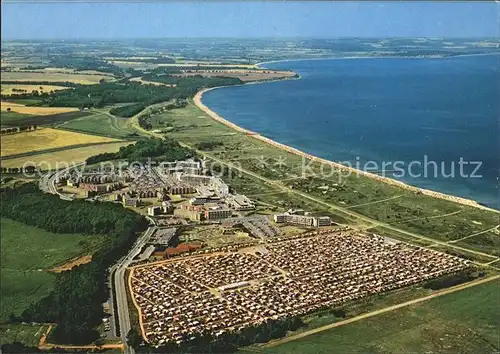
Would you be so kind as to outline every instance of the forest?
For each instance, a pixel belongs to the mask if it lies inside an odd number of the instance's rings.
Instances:
[[[116,204],[103,202],[65,201],[54,195],[45,194],[39,190],[36,184],[29,183],[16,188],[3,188],[1,194],[2,216],[55,233],[99,235],[105,235],[105,240],[100,249],[92,255],[92,261],[68,271],[57,274],[55,286],[51,293],[37,303],[32,304],[18,317],[10,316],[10,322],[30,322],[57,323],[56,328],[52,331],[50,340],[59,343],[85,344],[95,340],[100,336],[94,328],[102,322],[103,312],[102,304],[109,296],[106,284],[107,269],[131,247],[138,233],[146,229],[148,223],[143,217]]]
[[[112,108],[110,111],[111,114],[116,116],[123,117],[132,117],[140,112],[146,108],[146,105],[142,103],[138,103],[134,104],[128,105]]]
[[[61,67],[74,69],[76,71],[88,71],[93,70],[103,72],[110,73],[117,77],[123,77],[124,73],[122,69],[115,65],[106,61],[90,56],[58,55],[60,56],[53,56],[50,61],[50,67]]]
[[[126,159],[130,162],[138,161],[139,162],[144,162],[153,157],[160,157],[166,161],[179,161],[195,156],[195,153],[191,150],[181,146],[176,140],[169,138],[162,139],[154,138],[150,138],[145,140],[139,140],[137,143],[121,147],[117,153],[103,153],[87,158],[86,163],[88,165],[111,160]]]
[[[214,77],[208,78],[200,76],[183,78],[157,75],[151,78],[161,83],[171,83],[177,86],[171,87],[160,85],[147,85],[131,81],[103,82],[93,85],[84,85],[76,84],[72,85],[73,89],[57,91],[50,93],[33,93],[13,94],[7,97],[11,99],[19,99],[36,98],[41,101],[33,105],[40,106],[63,107],[77,107],[81,109],[96,107],[100,108],[110,105],[121,103],[127,103],[132,105],[113,109],[112,114],[125,116],[129,117],[140,111],[142,107],[174,99],[186,99],[191,97],[202,88],[240,84],[241,80],[234,78]]]
[[[193,94],[197,92],[200,88],[205,88],[222,86],[237,85],[243,83],[239,78],[225,77],[221,76],[213,77],[204,77],[199,75],[184,77],[160,74],[151,73],[142,76],[142,80],[157,82],[172,85],[185,89],[191,88],[192,89],[196,88]],[[181,98],[187,98],[186,96]]]

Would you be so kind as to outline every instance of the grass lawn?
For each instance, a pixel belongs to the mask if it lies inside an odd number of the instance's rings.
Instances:
[[[16,342],[21,342],[28,346],[37,346],[39,342],[41,337],[48,329],[48,325],[14,324],[2,324],[0,327],[0,344],[4,344]]]
[[[123,138],[129,136],[133,132],[124,128],[126,119],[121,119],[102,113],[97,113],[92,115],[76,119],[66,122],[59,126],[61,128],[76,131],[92,133],[117,138]]]
[[[265,353],[392,353],[416,352],[421,353],[427,352],[440,353],[489,353],[498,351],[500,347],[500,334],[498,330],[500,324],[499,301],[500,281],[492,282],[440,297],[418,305],[366,319],[264,350]]]
[[[1,266],[0,270],[1,282],[1,304],[0,321],[5,322],[11,313],[18,315],[32,302],[34,302],[48,294],[52,288],[55,278],[55,274],[45,271],[56,265],[83,254],[91,254],[102,240],[100,236],[89,236],[77,234],[55,234],[1,217],[0,221],[1,231]]]

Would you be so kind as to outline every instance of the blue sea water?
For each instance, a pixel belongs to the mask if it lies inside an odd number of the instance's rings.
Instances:
[[[498,183],[500,160],[500,89],[500,55],[485,55],[444,58],[371,58],[288,61],[264,64],[267,69],[290,69],[300,74],[301,79],[222,88],[206,92],[202,101],[213,110],[233,123],[309,153],[334,161],[348,162],[355,166],[357,161],[361,167],[368,161],[373,161],[370,171],[382,168],[382,163],[386,162],[386,175],[416,186],[473,199],[496,208],[500,208]],[[394,175],[394,161],[400,161],[405,166]],[[482,164],[475,174],[482,177],[471,177],[477,161]],[[423,167],[427,163],[427,174]],[[455,170],[451,178],[452,166]],[[463,166],[460,172],[460,160]],[[431,161],[437,162],[437,168]]]

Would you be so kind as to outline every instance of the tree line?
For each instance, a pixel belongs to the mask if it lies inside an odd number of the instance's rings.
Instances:
[[[2,188],[1,193],[2,216],[55,233],[71,234],[104,235],[104,240],[98,251],[92,255],[92,261],[56,275],[55,286],[49,295],[32,304],[18,317],[11,315],[10,322],[29,322],[58,323],[51,333],[51,341],[58,343],[82,344],[89,343],[99,338],[99,334],[94,328],[102,322],[103,312],[102,303],[108,299],[109,295],[106,284],[107,280],[106,271],[116,260],[125,255],[135,241],[137,233],[146,229],[148,222],[141,216],[114,203],[98,202],[91,203],[80,200],[70,201],[61,200],[58,196],[42,193],[34,183],[28,183],[15,188]]]
[[[224,145],[222,141],[218,140],[215,140],[211,141],[203,141],[196,144],[195,145],[196,148],[200,150],[206,151],[210,151],[216,148]]]
[[[169,103],[162,107],[154,107],[150,108],[149,112],[143,114],[138,117],[138,122],[141,127],[146,130],[150,130],[154,127],[151,122],[151,117],[160,113],[170,110],[187,107],[187,101],[183,99],[175,99],[173,103]]]
[[[24,353],[28,354],[39,353],[77,353],[73,350],[68,350],[61,348],[53,347],[55,348],[46,349],[42,350],[35,346],[27,346],[20,342],[14,342],[12,343],[6,343],[1,345],[1,352],[7,354],[19,354]]]
[[[35,130],[38,128],[38,125],[28,125],[30,126],[25,126],[9,128],[1,129],[0,134],[2,135],[7,134],[11,134],[28,131]]]
[[[128,344],[134,347],[140,353],[231,353],[236,352],[238,348],[250,345],[256,343],[264,343],[274,339],[282,338],[290,331],[295,331],[305,325],[301,318],[297,316],[280,319],[269,319],[265,322],[244,328],[240,331],[228,332],[218,336],[214,336],[210,334],[196,334],[193,339],[188,339],[193,336],[189,333],[181,339],[183,342],[179,344],[170,342],[165,345],[158,348],[146,345],[141,345],[141,340],[133,330],[128,334],[127,339]]]
[[[176,85],[176,87],[186,88],[190,88],[195,89],[194,94],[202,88],[206,88],[222,86],[226,86],[242,84],[242,82],[239,78],[219,76],[205,77],[201,75],[187,76],[186,77],[169,75],[151,73],[142,76],[142,80],[167,84],[172,85]]]
[[[36,166],[28,165],[30,166],[16,167],[11,167],[9,168],[5,167],[1,167],[2,174],[17,174],[22,173],[33,174],[37,170]]]
[[[75,107],[82,109],[95,107],[99,108],[114,104],[135,102],[131,105],[117,108],[112,110],[112,114],[124,116],[132,116],[147,106],[157,103],[178,99],[187,99],[193,96],[202,88],[240,84],[243,82],[237,78],[196,76],[190,77],[178,77],[151,74],[143,77],[151,81],[172,84],[173,87],[161,85],[148,85],[126,80],[114,82],[103,82],[93,85],[85,85],[73,84],[69,86],[64,82],[62,86],[72,87],[72,90],[60,90],[48,93],[33,92],[6,96],[2,94],[2,97],[16,98],[20,99],[35,98],[41,100],[37,103],[32,105],[40,106]]]
[[[131,117],[139,113],[146,108],[146,105],[142,103],[138,103],[134,104],[128,105],[112,108],[109,112],[109,113],[116,116],[125,117]]]
[[[158,157],[166,161],[184,160],[191,157],[195,156],[195,153],[191,150],[180,145],[178,141],[170,138],[161,139],[155,138],[148,138],[150,139],[140,140],[134,144],[120,147],[119,151],[115,153],[104,153],[92,156],[86,159],[86,164],[88,165],[111,160],[126,159],[131,162],[135,161],[144,162],[149,158]]]
[[[434,279],[428,281],[423,284],[423,288],[428,289],[437,290],[446,288],[454,286],[471,281],[478,278],[482,277],[486,275],[483,271],[479,271],[476,269],[471,268],[451,274],[447,275]]]
[[[102,72],[109,73],[117,77],[123,77],[124,73],[122,69],[115,65],[104,60],[95,57],[89,56],[81,56],[67,55],[63,56],[57,55],[59,56],[53,56],[50,60],[50,67],[57,67],[70,68],[76,71],[97,71]]]

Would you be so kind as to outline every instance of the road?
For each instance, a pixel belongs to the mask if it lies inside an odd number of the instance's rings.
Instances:
[[[58,191],[55,185],[56,180],[61,176],[71,171],[72,170],[85,165],[85,161],[84,163],[75,164],[63,169],[59,170],[55,172],[50,172],[40,178],[39,183],[39,188],[44,192],[53,194],[58,195],[61,199],[70,201],[74,199],[73,198]]]
[[[135,350],[126,344],[126,338],[128,333],[131,328],[130,318],[125,277],[125,273],[127,268],[135,257],[139,254],[142,248],[147,242],[153,234],[156,229],[154,226],[148,228],[146,232],[138,239],[127,255],[119,260],[118,263],[110,268],[110,285],[112,281],[115,287],[111,287],[111,299],[116,298],[116,309],[115,306],[115,301],[112,302],[113,306],[112,313],[114,322],[114,316],[118,316],[119,327],[120,329],[115,328],[115,335],[121,338],[124,344],[124,352],[131,354],[135,353]]]
[[[402,303],[367,313],[342,321],[323,326],[278,340],[270,342],[264,346],[265,348],[273,347],[302,338],[328,330],[337,327],[382,314],[430,300],[434,298],[449,294],[482,284],[499,279],[500,275],[496,275],[488,278],[478,280],[463,284],[437,292],[427,296],[415,299]]]
[[[153,227],[148,228],[146,232],[140,237],[136,241],[134,245],[125,257],[121,258],[118,262],[109,269],[109,283],[115,285],[110,290],[111,294],[110,299],[116,298],[116,309],[114,301],[111,301],[112,327],[114,329],[116,337],[121,338],[124,346],[124,352],[130,354],[134,354],[136,350],[126,345],[126,337],[131,327],[130,318],[128,307],[127,290],[125,280],[125,273],[132,260],[139,254],[142,248],[147,242],[156,230],[155,221],[148,217]],[[85,164],[81,163],[59,170],[55,172],[51,172],[41,177],[39,181],[39,188],[45,192],[57,195],[62,199],[67,200],[73,200],[70,196],[60,193],[55,186],[55,181],[61,176],[70,171]],[[118,321],[120,330],[115,326],[115,316],[118,316]]]

